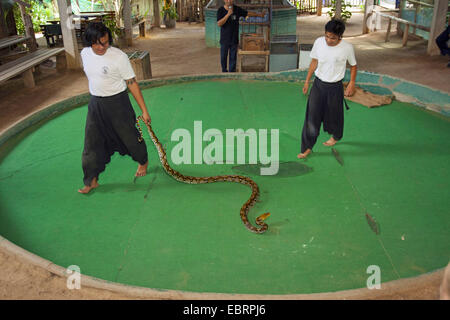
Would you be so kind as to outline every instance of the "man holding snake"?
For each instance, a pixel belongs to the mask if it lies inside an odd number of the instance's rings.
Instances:
[[[148,160],[147,150],[145,142],[140,138],[140,134],[136,127],[136,117],[128,95],[127,88],[129,89],[141,109],[144,122],[150,125],[151,119],[131,65],[127,55],[117,48],[111,47],[112,39],[110,30],[101,22],[89,24],[84,34],[84,38],[86,46],[81,52],[81,56],[84,70],[89,82],[89,89],[91,96],[89,103],[85,129],[84,149],[82,155],[82,166],[84,174],[84,187],[77,191],[86,194],[98,186],[99,174],[105,170],[106,164],[110,162],[111,156],[117,151],[122,155],[129,155],[139,164],[135,176],[138,177],[146,175]]]

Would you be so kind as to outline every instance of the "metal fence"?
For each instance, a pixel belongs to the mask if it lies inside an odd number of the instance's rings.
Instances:
[[[357,6],[364,5],[365,1],[363,0],[344,0],[345,4],[353,6]],[[323,6],[324,7],[331,7],[332,5],[332,4],[331,0],[322,0]]]
[[[310,13],[312,14],[317,12],[317,0],[294,0],[292,1],[297,10],[297,12],[298,14],[303,13]]]
[[[308,13],[312,14],[317,13],[317,0],[292,0],[291,2],[296,6],[298,14],[303,13]],[[345,4],[353,6],[359,6],[364,5],[364,0],[344,0]],[[332,5],[332,1],[330,0],[322,0],[322,7],[324,8],[333,6]]]
[[[359,6],[364,5],[365,1],[363,0],[345,0],[345,4],[353,6]],[[331,5],[331,0],[330,2],[330,7]]]

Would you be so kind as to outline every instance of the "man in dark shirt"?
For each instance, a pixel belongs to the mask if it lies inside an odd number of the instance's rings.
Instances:
[[[236,72],[236,65],[237,51],[239,40],[239,18],[242,17],[253,16],[264,17],[264,13],[259,13],[249,12],[233,4],[234,0],[225,0],[225,5],[219,8],[217,14],[217,23],[221,30],[220,36],[221,56],[221,60],[222,72]],[[227,67],[228,53],[229,55],[229,70]]]

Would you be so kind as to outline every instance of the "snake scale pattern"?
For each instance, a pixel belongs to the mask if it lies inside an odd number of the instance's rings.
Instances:
[[[158,152],[159,158],[162,165],[167,174],[174,178],[177,181],[190,184],[201,184],[219,182],[237,182],[248,186],[252,189],[252,193],[250,197],[240,210],[240,217],[246,228],[252,232],[260,234],[265,232],[268,228],[268,225],[263,221],[269,217],[270,213],[264,213],[256,218],[255,222],[258,227],[253,226],[248,219],[248,213],[250,209],[255,203],[259,195],[259,189],[257,184],[251,179],[247,177],[239,175],[223,175],[219,176],[197,177],[184,175],[170,167],[169,163],[168,163],[165,150],[152,129],[151,125],[146,123],[140,115],[137,119],[137,126],[141,134],[141,140],[142,138],[142,132],[139,123],[139,119],[146,124],[149,134]]]

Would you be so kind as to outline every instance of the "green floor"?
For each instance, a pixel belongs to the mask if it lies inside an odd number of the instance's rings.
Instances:
[[[369,275],[365,272],[370,265],[380,266],[382,282],[418,275],[444,267],[449,261],[450,197],[450,120],[405,103],[395,102],[388,106],[371,109],[350,102],[350,110],[345,112],[345,132],[343,141],[336,146],[345,164],[341,166],[328,148],[321,144],[329,137],[322,133],[312,155],[307,161],[296,160],[306,104],[300,84],[279,82],[209,81],[162,86],[144,91],[155,132],[169,153],[178,142],[170,140],[174,129],[185,128],[194,134],[194,121],[202,120],[203,129],[216,128],[225,134],[226,129],[279,129],[281,165],[278,176],[259,176],[257,166],[234,164],[199,165],[185,164],[173,167],[188,175],[248,174],[258,183],[261,193],[260,201],[250,212],[250,219],[270,210],[269,231],[261,235],[248,232],[239,218],[239,209],[251,194],[248,187],[234,183],[191,185],[180,183],[166,175],[159,163],[156,151],[146,134],[150,160],[149,175],[132,184],[136,165],[130,158],[115,155],[100,179],[101,186],[87,196],[75,192],[82,184],[81,156],[87,106],[76,108],[47,122],[29,129],[0,148],[0,234],[14,243],[63,267],[78,265],[83,274],[127,284],[155,288],[203,292],[278,294],[325,292],[365,287]],[[377,236],[370,228],[365,216],[366,210],[378,222],[381,232]]]

